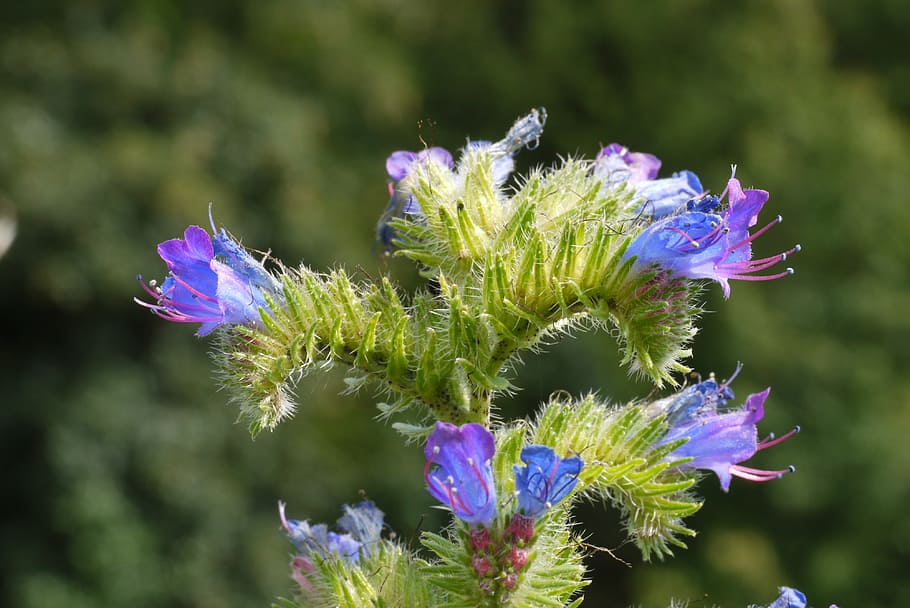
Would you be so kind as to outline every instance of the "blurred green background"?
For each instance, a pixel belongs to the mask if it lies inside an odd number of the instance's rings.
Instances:
[[[738,395],[773,385],[763,432],[803,425],[803,434],[755,460],[756,466],[798,465],[799,473],[766,485],[735,481],[727,496],[710,477],[699,486],[708,503],[691,522],[701,534],[673,560],[648,566],[621,537],[615,512],[587,505],[578,514],[594,545],[613,548],[631,569],[602,552],[591,556],[590,606],[666,606],[671,596],[730,607],[771,600],[779,583],[802,588],[815,606],[910,607],[910,374],[910,128],[909,5],[903,0],[857,2],[676,0],[652,2],[272,2],[146,0],[131,2],[5,2],[0,9],[0,208],[18,217],[18,238],[0,263],[4,323],[0,351],[3,484],[0,605],[21,607],[263,607],[290,590],[288,546],[278,528],[276,501],[286,499],[292,517],[332,522],[362,489],[387,512],[390,525],[404,539],[444,521],[422,486],[420,449],[404,447],[391,429],[373,421],[372,395],[343,396],[339,371],[303,381],[297,418],[252,441],[215,383],[205,341],[193,338],[193,328],[163,323],[130,301],[141,292],[134,275],[164,278],[154,244],[179,235],[188,223],[206,225],[207,202],[215,201],[216,218],[250,246],[324,270],[341,264],[365,279],[381,273],[372,232],[386,201],[384,161],[389,151],[436,144],[455,150],[466,138],[496,139],[530,106],[547,106],[550,117],[540,149],[520,155],[519,167],[551,162],[559,154],[592,154],[612,140],[660,156],[666,171],[691,168],[710,189],[721,190],[734,162],[744,183],[773,193],[764,220],[782,212],[786,221],[758,242],[758,254],[772,254],[800,241],[796,277],[767,284],[735,283],[729,302],[712,285],[692,366],[724,376],[743,360]],[[652,390],[619,370],[611,337],[584,335],[526,359],[515,381],[525,390],[500,404],[509,415],[525,415],[557,388],[627,400]],[[418,282],[406,265],[396,260],[390,271],[406,285]]]

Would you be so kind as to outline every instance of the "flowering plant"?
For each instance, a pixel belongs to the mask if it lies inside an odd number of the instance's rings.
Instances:
[[[704,281],[716,281],[729,298],[731,280],[772,280],[792,274],[792,269],[762,275],[800,248],[755,260],[751,245],[780,218],[750,233],[770,195],[763,190],[747,189],[732,175],[720,197],[709,193],[690,170],[659,178],[660,160],[612,143],[590,160],[569,157],[553,168],[535,170],[510,185],[515,153],[538,144],[547,116],[541,108],[519,119],[500,141],[470,141],[456,156],[442,148],[394,152],[387,160],[390,200],[378,223],[376,237],[384,254],[410,258],[430,281],[430,288],[405,298],[387,276],[375,283],[356,282],[341,268],[325,274],[304,266],[289,268],[273,260],[257,260],[224,230],[187,227],[183,238],[166,241],[157,248],[169,271],[165,281],[142,284],[152,301],[138,302],[168,321],[200,323],[199,336],[217,332],[216,360],[225,384],[254,434],[272,428],[295,413],[294,382],[303,373],[328,363],[345,364],[353,387],[372,383],[391,397],[379,411],[406,438],[424,445],[426,487],[453,518],[446,530],[421,534],[422,555],[384,532],[383,512],[369,500],[345,508],[334,532],[326,525],[288,519],[280,503],[280,521],[295,550],[290,569],[296,588],[284,606],[550,607],[580,605],[587,583],[583,549],[571,520],[572,505],[582,498],[597,498],[620,509],[628,535],[646,560],[669,557],[696,533],[684,521],[703,506],[694,489],[704,470],[715,472],[726,492],[734,477],[755,482],[775,480],[795,469],[760,470],[742,464],[758,451],[776,445],[796,432],[759,440],[757,428],[771,389],[750,395],[736,407],[731,382],[710,379],[679,387],[701,309],[698,295]],[[629,371],[678,390],[665,398],[616,406],[590,395],[573,399],[555,395],[529,421],[501,421],[495,399],[513,388],[507,371],[522,353],[573,328],[613,327]],[[801,592],[783,586],[772,607],[807,605]]]

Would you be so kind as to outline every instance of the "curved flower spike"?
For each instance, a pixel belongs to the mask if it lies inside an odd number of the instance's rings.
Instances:
[[[435,429],[430,435],[425,450],[426,464],[424,477],[431,495],[442,503],[450,507],[456,516],[468,523],[489,526],[496,514],[496,499],[491,464],[495,448],[493,435],[482,425],[475,423],[466,424],[460,427],[449,423],[437,422]]]
[[[751,242],[783,219],[779,216],[762,228],[750,234],[748,229],[756,224],[758,214],[769,197],[768,191],[752,189],[743,191],[738,180],[732,177],[724,194],[728,197],[728,208],[720,214],[704,212],[716,205],[714,197],[707,197],[691,206],[697,210],[669,216],[652,224],[633,241],[625,252],[623,259],[636,258],[632,270],[640,272],[655,264],[675,275],[695,279],[709,279],[717,281],[722,287],[725,298],[730,294],[729,279],[756,281],[772,280],[793,274],[792,267],[773,275],[757,275],[753,273],[769,269],[801,249],[799,245],[777,255],[760,259],[752,259]]]
[[[169,275],[159,288],[154,281],[142,287],[156,300],[154,304],[135,299],[137,303],[150,309],[159,316],[169,321],[202,324],[196,335],[204,336],[220,326],[246,324],[259,325],[261,321],[259,309],[269,310],[264,293],[277,294],[279,287],[272,275],[224,230],[216,231],[213,225],[214,238],[199,226],[189,226],[184,233],[184,238],[168,240],[158,245],[158,254],[167,264]]]
[[[565,499],[576,486],[584,462],[577,456],[560,459],[551,448],[543,445],[531,445],[524,448],[520,454],[525,466],[514,465],[519,510],[526,516],[536,519],[540,517],[551,507]]]

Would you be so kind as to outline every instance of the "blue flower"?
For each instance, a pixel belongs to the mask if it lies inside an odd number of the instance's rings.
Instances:
[[[752,189],[743,191],[738,180],[732,177],[724,194],[728,196],[728,208],[721,213],[709,213],[720,201],[712,197],[689,201],[686,208],[694,209],[656,221],[641,233],[630,245],[624,255],[623,260],[634,258],[633,272],[641,272],[655,264],[673,275],[696,279],[709,279],[717,281],[722,287],[725,298],[730,294],[729,279],[759,281],[776,279],[793,273],[792,267],[774,275],[759,275],[753,274],[772,267],[801,249],[799,245],[774,256],[752,260],[751,242],[783,219],[779,216],[764,227],[751,234],[748,229],[756,224],[758,214],[769,197],[767,191]]]
[[[726,407],[726,402],[734,397],[728,383],[718,384],[712,379],[689,387],[669,398],[653,403],[649,409],[652,414],[665,415],[669,428],[666,434],[656,443],[657,447],[682,439],[687,441],[667,455],[667,461],[690,459],[679,468],[711,470],[718,476],[723,490],[728,491],[733,476],[752,481],[768,481],[793,471],[792,467],[781,470],[761,470],[740,465],[759,451],[776,445],[799,431],[799,426],[780,438],[771,437],[758,441],[757,424],[763,417],[763,407],[771,388],[749,396],[741,408]]]
[[[662,162],[654,155],[638,152],[631,152],[621,144],[613,143],[601,149],[594,162],[594,174],[607,188],[615,188],[627,183],[634,191],[636,200],[642,201],[636,212],[657,219],[679,211],[690,201],[704,196],[704,190],[697,176],[689,170],[675,173],[669,178],[656,179]]]
[[[551,448],[541,445],[531,445],[525,447],[520,454],[525,466],[514,465],[519,510],[526,516],[537,519],[548,509],[566,498],[576,486],[584,462],[577,456],[560,459]]]
[[[445,422],[437,422],[435,429],[430,435],[425,449],[426,465],[424,475],[429,491],[433,497],[450,508],[457,517],[471,524],[490,525],[496,514],[496,500],[491,464],[495,448],[493,435],[482,425],[475,423],[466,424],[460,427]]]
[[[793,588],[783,586],[779,588],[780,596],[767,607],[770,608],[806,608],[807,604],[806,597],[803,593]]]
[[[345,513],[337,522],[343,533],[331,532],[325,524],[310,525],[308,521],[287,519],[285,513],[285,503],[279,502],[280,519],[289,539],[300,553],[299,557],[309,561],[314,555],[326,559],[332,556],[337,556],[351,563],[356,563],[362,554],[369,555],[372,546],[379,541],[383,523],[383,513],[370,501],[364,501],[352,507],[345,504],[344,509]]]
[[[216,232],[214,239],[199,226],[189,226],[184,233],[184,238],[168,240],[158,245],[158,254],[167,264],[169,275],[159,288],[154,282],[142,287],[157,301],[153,304],[136,299],[137,303],[149,308],[159,316],[170,321],[202,324],[196,335],[203,336],[224,325],[248,324],[257,326],[261,324],[260,308],[270,312],[265,293],[276,295],[279,289],[277,282],[264,267],[223,230]]]

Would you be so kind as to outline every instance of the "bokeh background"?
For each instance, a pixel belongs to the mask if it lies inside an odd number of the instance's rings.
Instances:
[[[613,549],[631,568],[605,553],[593,553],[590,606],[666,606],[672,597],[731,607],[772,600],[779,583],[802,588],[815,606],[910,607],[910,347],[910,64],[906,48],[910,6],[902,0],[856,2],[679,0],[648,2],[324,2],[77,1],[5,2],[0,9],[0,213],[18,220],[18,237],[0,263],[3,323],[0,367],[3,480],[0,605],[21,607],[262,607],[290,590],[288,546],[278,528],[276,500],[287,500],[292,517],[332,522],[362,492],[377,501],[404,540],[445,521],[422,488],[420,451],[374,420],[373,395],[343,396],[340,372],[305,379],[297,418],[252,441],[214,381],[205,341],[194,338],[192,327],[165,324],[131,302],[141,292],[134,276],[164,277],[154,244],[179,235],[188,223],[207,225],[207,203],[214,200],[216,218],[250,246],[324,270],[340,264],[367,280],[387,270],[407,286],[419,280],[401,260],[385,268],[374,245],[374,225],[386,202],[384,159],[391,150],[436,145],[457,149],[466,138],[495,139],[532,106],[546,106],[550,117],[541,147],[519,157],[520,168],[553,161],[559,154],[592,154],[613,140],[662,157],[666,171],[688,168],[719,191],[735,162],[744,184],[771,191],[766,220],[781,212],[786,221],[759,241],[758,252],[770,255],[800,241],[796,276],[769,284],[735,283],[729,302],[712,285],[692,366],[724,376],[744,361],[739,395],[773,385],[764,432],[802,424],[803,434],[754,460],[760,466],[798,465],[799,473],[763,486],[735,480],[728,495],[709,477],[699,486],[708,503],[691,522],[701,533],[674,560],[648,565],[622,540],[615,512],[587,505],[577,513],[594,545]],[[618,369],[614,341],[600,334],[580,336],[526,359],[515,380],[525,390],[499,403],[508,415],[527,415],[554,390],[588,391],[623,401],[652,391]]]

